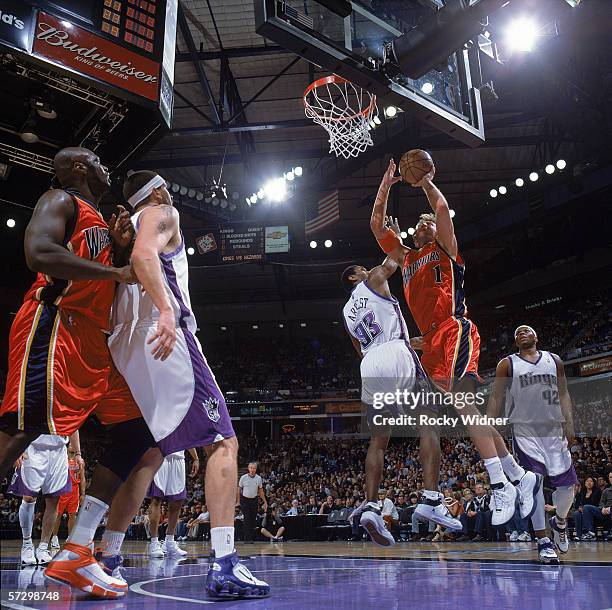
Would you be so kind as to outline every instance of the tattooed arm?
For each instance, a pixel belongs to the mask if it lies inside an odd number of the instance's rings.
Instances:
[[[159,254],[174,247],[180,239],[179,222],[178,212],[171,206],[165,205],[158,205],[145,210],[140,217],[140,226],[133,249],[131,259],[134,272],[142,286],[149,295],[160,313],[156,333],[148,339],[148,344],[155,342],[151,352],[155,358],[164,360],[171,354],[176,338],[176,328],[175,313],[169,298],[163,278],[160,262]]]

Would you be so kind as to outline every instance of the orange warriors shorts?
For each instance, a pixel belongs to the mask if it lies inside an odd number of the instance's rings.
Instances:
[[[79,506],[79,487],[73,483],[72,491],[60,496],[58,505],[57,514],[60,516],[67,512],[69,514],[74,514],[78,512]]]
[[[34,434],[48,434],[69,435],[80,428],[90,414],[101,404],[104,418],[111,423],[133,419],[135,404],[124,403],[124,413],[119,416],[115,399],[125,397],[125,387],[111,374],[114,369],[105,334],[84,315],[34,300],[27,300],[21,306],[12,325],[9,338],[9,364],[5,394],[0,410],[0,429],[9,427],[16,422],[18,429]],[[111,406],[104,408],[103,398],[111,398]],[[115,384],[113,388],[109,387],[112,380]]]
[[[421,359],[422,366],[434,384],[440,389],[446,391],[451,391],[454,385],[466,375],[471,375],[480,380],[478,373],[478,363],[480,351],[480,338],[477,327],[471,320],[461,317],[451,317],[446,320],[433,332],[423,337],[423,351]]]

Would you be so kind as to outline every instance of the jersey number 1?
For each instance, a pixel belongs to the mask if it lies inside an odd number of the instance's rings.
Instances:
[[[433,269],[434,269],[435,277],[435,282],[438,283],[442,283],[442,274],[440,265],[435,265]]]

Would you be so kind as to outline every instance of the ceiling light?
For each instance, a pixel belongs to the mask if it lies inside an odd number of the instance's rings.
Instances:
[[[432,93],[434,89],[434,85],[430,82],[425,82],[421,87],[421,91],[426,94],[428,95]]]
[[[7,227],[12,228],[13,228],[16,226],[16,222],[13,218],[9,218],[6,222]]]
[[[400,236],[402,239],[406,239],[408,235],[409,234],[405,231],[401,231]]]
[[[490,197],[495,198],[497,197],[498,193],[496,189],[491,189],[489,195],[490,193]]]
[[[309,243],[310,248],[314,249],[315,248],[317,247],[317,242],[313,240]]]
[[[195,189],[191,188],[192,189],[189,189],[187,194],[189,198],[193,199],[194,198],[195,198],[196,193]]]
[[[545,172],[550,175],[554,173],[555,171],[555,166],[552,164],[547,164],[545,168]]]
[[[235,211],[237,207],[235,203],[233,203],[233,202],[229,204],[229,210],[233,212],[234,211]]]
[[[521,18],[511,23],[506,30],[506,42],[512,50],[522,52],[527,52],[532,51],[537,37],[538,29],[534,22],[526,18]]]
[[[455,214],[455,213],[454,209],[450,209],[449,211],[451,219],[452,218],[454,218]]]
[[[183,196],[187,194],[188,190],[186,186],[180,186],[180,190],[179,191],[182,196],[183,194]]]
[[[187,254],[190,255],[190,256],[195,254],[195,249],[192,247],[188,247],[187,250]]]
[[[384,109],[384,113],[387,118],[392,118],[396,116],[397,114],[397,107],[393,106],[389,106]]]
[[[517,178],[515,181],[515,185],[518,187],[520,187],[524,186],[524,180],[521,178]]]
[[[264,190],[265,196],[274,201],[281,201],[286,195],[286,183],[285,179],[281,177],[270,181],[264,186]]]
[[[226,199],[222,199],[220,202],[220,206],[222,209],[226,209],[228,206],[228,202]]]
[[[507,193],[507,189],[504,185],[500,186],[498,190],[499,194],[504,195]]]
[[[252,329],[257,330],[259,329],[259,326],[257,325],[252,325]]]
[[[258,199],[263,199],[265,195],[264,191],[265,190],[261,189],[256,193]]]
[[[332,240],[327,239],[326,241],[325,239],[324,245],[326,248],[330,248],[332,245]]]
[[[291,181],[293,181],[295,177],[293,170],[290,171],[285,174],[285,176],[286,180]]]
[[[416,230],[412,227],[411,226],[408,230],[408,234],[410,235],[414,235],[415,231]]]
[[[531,172],[529,176],[530,181],[535,182],[539,179],[539,176],[537,172]]]
[[[175,183],[172,183],[171,188],[172,192],[177,193],[179,192],[180,188],[181,188],[179,184]]]
[[[195,198],[198,202],[203,200],[204,198],[204,194],[201,192],[197,192],[196,196]]]
[[[226,326],[222,326],[219,328],[223,331],[226,331],[227,329],[227,327]]]
[[[250,197],[249,202],[253,204],[257,202],[258,198],[256,194],[254,194]]]
[[[370,128],[374,128],[376,127],[376,123],[372,120],[369,121],[369,126]]]
[[[25,123],[22,129],[20,134],[20,138],[26,143],[30,144],[34,144],[39,141],[39,137],[36,133],[36,121],[33,114],[31,114]]]
[[[303,323],[300,323],[300,327],[305,328],[307,326],[305,322],[301,322]]]
[[[303,172],[303,168],[300,166],[296,166],[298,167],[295,167],[293,171],[294,171],[295,176],[299,177],[302,176]]]
[[[556,165],[559,170],[561,170],[565,169],[566,165],[567,165],[565,160],[561,159],[557,161]]]
[[[377,116],[379,115],[375,115],[373,119],[373,121],[376,125],[380,125],[381,123],[381,119]]]
[[[213,206],[218,206],[220,202],[219,198],[215,197],[213,197],[212,202],[211,202]]]

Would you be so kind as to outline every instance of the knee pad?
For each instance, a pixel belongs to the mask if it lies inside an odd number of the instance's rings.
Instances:
[[[139,418],[118,424],[109,430],[110,443],[99,462],[103,466],[112,472],[123,481],[127,479],[131,471],[145,453],[156,445],[150,431],[143,418]]]

